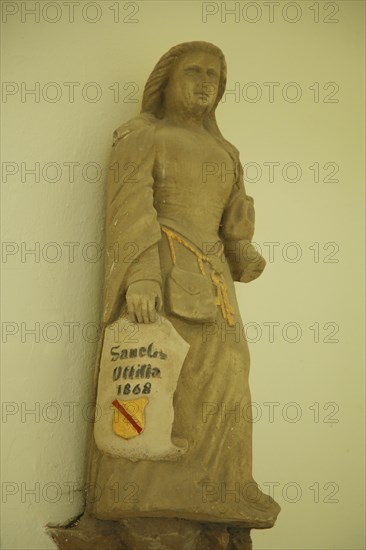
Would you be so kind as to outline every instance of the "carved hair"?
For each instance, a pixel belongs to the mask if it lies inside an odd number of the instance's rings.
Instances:
[[[217,96],[214,104],[208,113],[204,117],[203,124],[210,133],[218,139],[226,150],[237,160],[238,154],[237,149],[223,137],[219,129],[216,121],[215,112],[216,108],[224,93],[226,87],[227,69],[225,58],[223,53],[218,47],[211,43],[202,41],[193,41],[179,44],[173,47],[161,57],[148,78],[144,89],[142,103],[141,114],[149,114],[159,119],[163,118],[164,114],[164,90],[167,85],[172,68],[177,61],[182,55],[196,51],[205,51],[218,57],[221,63],[220,77],[218,87]]]

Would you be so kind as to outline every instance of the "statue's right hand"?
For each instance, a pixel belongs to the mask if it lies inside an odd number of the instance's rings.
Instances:
[[[157,319],[157,312],[161,309],[163,300],[162,299],[161,287],[157,281],[149,280],[142,280],[130,284],[126,293],[126,299],[129,317],[132,322],[145,323],[155,322]]]

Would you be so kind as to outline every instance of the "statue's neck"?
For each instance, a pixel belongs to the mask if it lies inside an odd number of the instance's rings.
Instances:
[[[198,131],[199,130],[204,130],[203,119],[204,121],[203,113],[196,113],[174,110],[176,111],[168,111],[165,113],[164,120],[169,124],[186,128]]]

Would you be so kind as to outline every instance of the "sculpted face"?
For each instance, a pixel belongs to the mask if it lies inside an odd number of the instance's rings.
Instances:
[[[171,72],[168,84],[165,90],[165,100],[166,110],[185,112],[192,115],[201,116],[207,111],[211,109],[215,102],[217,95],[221,69],[221,63],[218,57],[210,53],[197,51],[185,54],[178,61]]]

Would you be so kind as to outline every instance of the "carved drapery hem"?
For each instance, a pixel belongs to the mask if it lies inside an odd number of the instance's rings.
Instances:
[[[86,514],[67,526],[61,527],[47,527],[47,531],[60,550],[122,550],[212,550],[252,550],[252,543],[250,535],[250,529],[216,523],[204,523],[174,518],[136,518],[119,521],[112,521],[98,520]]]

